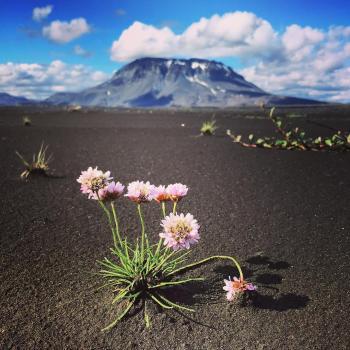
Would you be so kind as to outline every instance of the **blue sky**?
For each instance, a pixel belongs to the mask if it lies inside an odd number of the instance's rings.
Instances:
[[[250,80],[271,92],[345,102],[350,100],[349,88],[350,82],[346,75],[350,76],[350,1],[300,1],[284,1],[186,0],[171,1],[163,0],[146,1],[136,0],[105,0],[73,1],[14,0],[2,2],[0,6],[0,32],[1,44],[0,67],[0,89],[15,94],[22,94],[32,97],[42,98],[56,91],[76,90],[101,82],[124,64],[133,59],[145,55],[213,58],[230,65]],[[26,69],[34,79],[30,79],[27,74],[22,84],[17,84]],[[36,16],[33,12],[35,8],[40,9]],[[203,44],[203,38],[208,38],[207,43]]]

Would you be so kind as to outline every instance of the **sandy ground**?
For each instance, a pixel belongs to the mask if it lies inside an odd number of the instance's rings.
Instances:
[[[225,136],[225,129],[245,133],[273,133],[271,125],[254,110],[227,111],[215,112],[220,129],[215,137],[195,137],[203,120],[211,118],[212,111],[183,112],[147,111],[90,111],[86,113],[68,113],[56,110],[0,109],[0,179],[1,183],[0,210],[1,269],[0,286],[0,349],[181,349],[197,350],[232,349],[349,349],[349,327],[350,175],[350,154],[311,152],[254,150],[241,148]],[[96,290],[103,282],[94,272],[98,271],[97,260],[108,254],[111,238],[106,221],[95,202],[89,201],[80,194],[76,179],[81,171],[91,165],[111,170],[118,180],[125,183],[138,179],[160,184],[183,182],[191,188],[180,209],[192,212],[201,224],[201,242],[193,249],[192,260],[216,254],[235,255],[242,263],[247,277],[259,286],[259,295],[253,306],[239,307],[226,301],[222,280],[235,273],[228,263],[220,262],[202,267],[195,272],[207,278],[205,282],[176,290],[174,298],[198,310],[193,314],[152,311],[152,329],[144,328],[142,313],[136,311],[107,334],[99,331],[113,319],[119,308],[110,305],[113,295],[110,289]],[[27,182],[19,180],[22,167],[14,153],[16,149],[29,158],[43,140],[49,144],[54,157],[51,167],[53,177],[32,179]],[[350,129],[349,109],[329,110],[294,110],[293,124],[303,125],[315,134],[331,131],[306,121],[305,117],[337,128]],[[118,209],[126,234],[134,238],[139,227],[133,205],[125,199],[118,201]],[[159,209],[155,203],[146,207],[149,234],[156,239],[159,229]],[[21,117],[28,114],[34,124],[30,127],[22,126]]]

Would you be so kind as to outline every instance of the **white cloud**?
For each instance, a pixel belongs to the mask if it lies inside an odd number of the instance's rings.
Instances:
[[[127,61],[141,57],[148,56],[169,56],[224,57],[231,56],[248,57],[249,55],[264,56],[266,51],[273,51],[277,43],[277,34],[269,23],[252,13],[244,12],[235,12],[225,14],[221,16],[215,15],[210,18],[201,18],[199,21],[192,24],[181,34],[177,35],[169,27],[159,28],[139,22],[134,22],[131,26],[124,30],[119,38],[113,42],[111,49],[111,59],[117,61]]]
[[[33,20],[39,22],[49,16],[53,9],[53,7],[52,5],[48,5],[44,7],[35,7],[33,10],[32,16]]]
[[[177,34],[168,27],[159,28],[139,22],[135,22],[121,33],[119,38],[114,41],[110,50],[111,60],[125,62],[138,58],[147,56],[221,58],[239,58],[245,68],[239,71],[248,80],[253,82],[268,92],[337,101],[349,102],[350,74],[350,26],[331,26],[328,30],[293,24],[287,27],[280,33],[276,31],[268,21],[258,17],[253,13],[237,11],[220,16],[216,14],[209,18],[203,18],[192,24],[181,33]]]
[[[96,85],[104,81],[108,78],[107,74],[101,71],[97,71],[83,65],[70,65],[58,60],[56,60],[47,65],[32,63],[31,64],[23,63],[13,63],[11,62],[0,64],[0,90],[14,95],[23,96],[36,99],[43,99],[56,92],[71,91],[79,91],[82,89]]]
[[[56,20],[50,23],[50,25],[46,26],[42,29],[43,36],[48,38],[48,39],[58,43],[66,43],[71,41],[87,33],[91,30],[90,26],[84,18],[76,18],[68,22]]]
[[[299,96],[339,102],[349,102],[350,80],[350,44],[348,41],[350,37],[350,27],[330,27],[327,31],[294,25],[287,28],[285,32],[282,36],[281,55],[279,60],[273,61],[261,61],[257,64],[245,68],[239,71],[246,79],[253,82],[265,90],[279,94]]]

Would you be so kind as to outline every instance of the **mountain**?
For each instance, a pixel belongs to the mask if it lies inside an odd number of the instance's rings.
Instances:
[[[296,98],[271,95],[248,81],[229,67],[219,62],[200,59],[141,58],[129,63],[114,74],[111,79],[95,87],[86,89],[76,93],[58,93],[48,98],[45,102],[56,105],[75,104],[84,106],[127,107],[203,107],[209,106],[220,107],[251,105],[261,103],[277,105],[318,103],[314,101]]]
[[[0,106],[15,106],[24,105],[35,104],[36,102],[37,101],[30,100],[24,97],[19,96],[15,96],[5,93],[0,92]]]

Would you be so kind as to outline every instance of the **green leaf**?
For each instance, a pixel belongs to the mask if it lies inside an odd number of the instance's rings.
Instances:
[[[255,143],[258,145],[259,145],[265,142],[265,140],[261,138],[257,139]]]
[[[276,146],[285,147],[287,146],[287,141],[285,140],[276,140],[275,143]]]
[[[326,145],[331,147],[333,144],[331,139],[326,139],[325,142]]]
[[[321,137],[317,137],[314,141],[315,144],[320,144],[322,140],[322,138]]]

